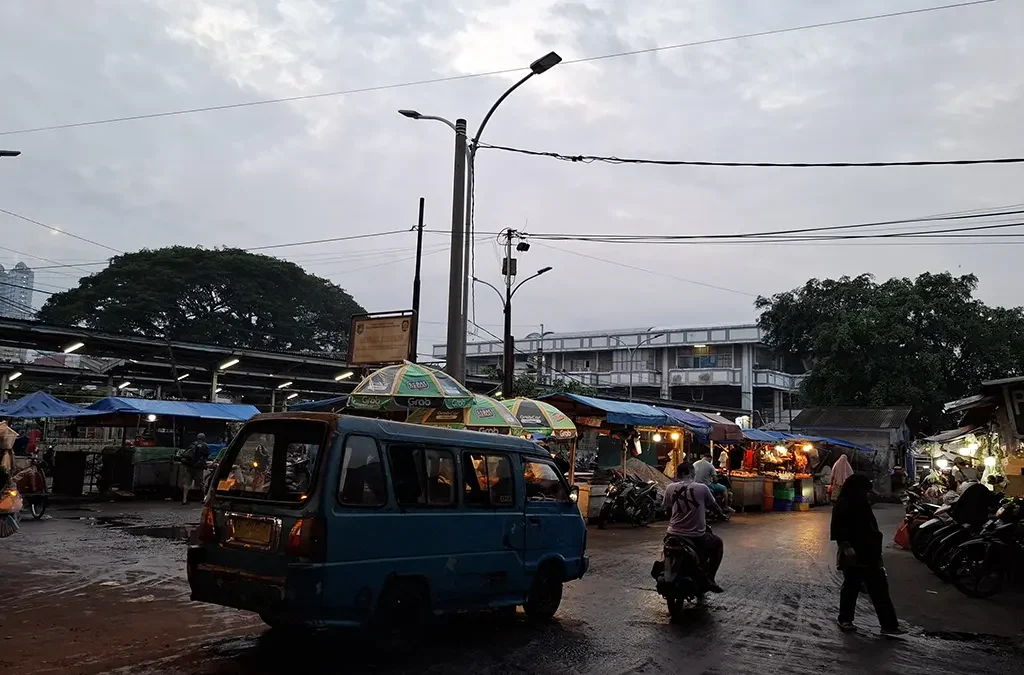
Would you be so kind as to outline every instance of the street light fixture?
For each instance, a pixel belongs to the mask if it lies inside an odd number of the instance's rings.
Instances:
[[[474,161],[481,136],[494,112],[509,95],[533,76],[543,74],[562,61],[559,55],[552,51],[530,64],[530,72],[507,89],[488,110],[468,147],[466,141],[466,122],[461,118],[454,123],[440,117],[424,115],[414,110],[403,109],[398,112],[409,119],[441,121],[456,132],[455,175],[453,194],[452,232],[450,273],[448,334],[446,340],[446,371],[458,381],[463,381],[465,373],[469,286],[471,277],[468,264],[471,254],[471,240],[473,213]],[[457,277],[460,287],[458,291],[452,286]],[[457,307],[457,322],[453,319]]]
[[[629,374],[628,401],[633,402],[633,383],[634,355],[639,348],[665,335],[663,332],[649,337],[644,340],[640,341],[635,346],[631,347],[619,338],[615,336],[608,336],[626,348],[629,356]],[[647,333],[655,328],[652,326],[647,329]]]
[[[67,345],[62,350],[64,354],[70,354],[80,349],[85,346],[84,342],[79,341]]]
[[[504,317],[504,336],[503,381],[502,390],[507,393],[513,392],[513,374],[515,362],[514,349],[514,342],[511,330],[511,302],[514,295],[524,284],[552,270],[554,268],[550,266],[540,269],[534,274],[524,279],[514,286],[510,283],[506,283],[506,291],[503,299],[500,289],[486,281],[472,276],[473,281],[487,286],[494,290],[502,300]],[[512,279],[508,275],[507,280]]]
[[[224,362],[219,365],[218,370],[225,370],[232,367],[236,365],[241,361],[237,358],[233,358]]]

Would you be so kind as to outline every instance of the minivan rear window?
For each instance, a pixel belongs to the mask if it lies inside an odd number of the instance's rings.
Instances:
[[[246,425],[229,448],[217,472],[217,494],[252,499],[299,502],[304,500],[313,488],[320,457],[323,453],[329,430],[326,423],[308,420],[273,420]]]

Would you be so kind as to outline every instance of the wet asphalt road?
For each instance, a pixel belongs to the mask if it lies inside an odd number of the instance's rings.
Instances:
[[[903,639],[881,638],[870,605],[863,599],[858,615],[859,634],[843,635],[834,624],[839,581],[828,540],[828,509],[802,513],[739,516],[716,529],[726,542],[726,558],[719,578],[728,590],[682,625],[670,625],[663,600],[654,592],[649,565],[660,553],[661,529],[591,531],[592,572],[583,580],[569,584],[556,623],[542,628],[495,615],[458,616],[438,623],[424,646],[409,654],[381,654],[346,636],[329,635],[289,642],[246,613],[190,603],[183,565],[186,540],[199,508],[160,503],[91,505],[53,510],[53,519],[23,523],[23,531],[0,542],[3,577],[0,598],[0,671],[30,675],[54,673],[189,674],[289,673],[300,668],[325,673],[654,673],[928,673],[1020,673],[1024,668],[1024,604],[1018,591],[993,601],[972,601],[938,582],[907,553],[887,550],[886,559],[897,607],[911,632]],[[880,507],[879,521],[892,532],[901,515],[899,507]]]

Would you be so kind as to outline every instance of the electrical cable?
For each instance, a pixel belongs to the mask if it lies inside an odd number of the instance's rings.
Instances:
[[[50,225],[6,209],[0,208],[0,212],[10,216],[39,226],[49,230],[57,234],[61,234],[117,253],[123,253],[123,251],[106,245],[91,239],[77,235],[73,233]]]
[[[386,231],[338,237],[328,238],[316,240],[310,240],[280,244],[251,247],[242,249],[249,252],[273,249],[327,243],[342,241],[347,241],[399,234],[407,233],[409,230],[392,230]]]
[[[889,161],[853,162],[769,162],[761,161],[753,162],[693,160],[667,160],[589,155],[571,155],[550,151],[539,151],[481,143],[479,147],[536,157],[546,157],[568,162],[588,164],[595,163],[670,166],[741,167],[756,168],[854,168],[879,167],[955,166],[1009,164],[1024,163],[1024,157],[987,158],[983,159]]]
[[[585,386],[591,386],[579,376],[574,375],[563,370],[544,364],[543,367],[576,381]],[[474,325],[488,335],[502,343],[504,338],[501,338],[481,325],[474,322]],[[514,351],[527,356],[534,356],[537,354],[532,354],[513,346]]]
[[[5,136],[110,124],[123,122],[176,116],[340,96],[451,82],[523,72],[528,68],[516,67],[482,72],[433,78],[335,91],[175,110],[12,130],[0,131],[0,136]],[[563,66],[721,43],[823,28],[963,8],[992,3],[996,0],[971,0],[971,1],[815,23],[662,46],[626,51],[562,61]]]
[[[24,290],[28,290],[46,295],[54,295],[57,293],[43,290],[35,287],[23,286],[16,284],[4,281],[0,281],[0,285],[11,287]]]

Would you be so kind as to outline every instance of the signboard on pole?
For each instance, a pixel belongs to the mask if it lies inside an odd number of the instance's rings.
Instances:
[[[348,361],[350,365],[378,365],[401,362],[412,359],[416,347],[413,342],[415,314],[410,311],[353,315],[350,337],[350,351]]]

